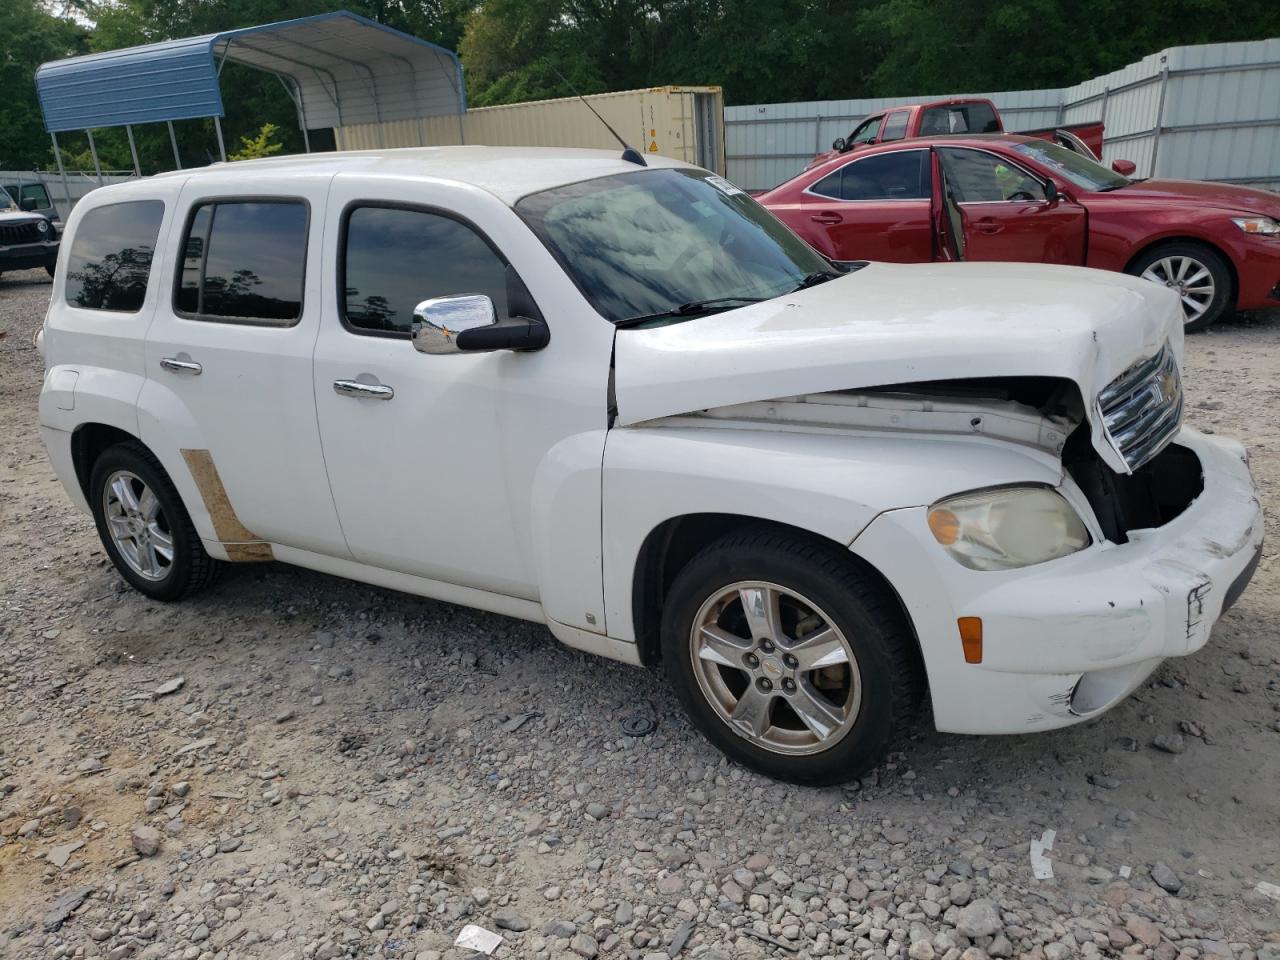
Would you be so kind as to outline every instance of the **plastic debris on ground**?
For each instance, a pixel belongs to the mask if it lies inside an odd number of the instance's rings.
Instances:
[[[455,945],[469,949],[487,955],[491,955],[503,941],[503,936],[473,924],[463,926],[455,941]]]
[[[1030,843],[1030,859],[1034,877],[1040,880],[1053,879],[1054,875],[1051,861],[1046,854],[1051,851],[1056,837],[1056,831],[1047,828],[1038,840],[1034,838]]]

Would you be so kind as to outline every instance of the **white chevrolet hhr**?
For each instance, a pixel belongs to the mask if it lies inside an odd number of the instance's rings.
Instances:
[[[461,147],[286,157],[183,171],[93,191],[69,217],[41,344],[48,365],[38,414],[51,461],[74,503],[92,512],[104,546],[123,578],[149,597],[173,601],[209,584],[224,563],[275,560],[542,623],[570,647],[663,669],[696,726],[733,758],[778,778],[816,784],[850,778],[874,765],[926,695],[940,731],[1008,734],[1064,726],[1103,712],[1140,684],[1164,658],[1194,653],[1249,580],[1261,550],[1262,516],[1242,446],[1182,427],[1182,316],[1175,294],[1140,279],[1090,270],[1010,264],[834,265],[807,247],[745,193],[710,172],[653,156],[645,167],[606,151]]]

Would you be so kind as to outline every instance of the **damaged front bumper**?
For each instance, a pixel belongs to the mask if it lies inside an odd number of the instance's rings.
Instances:
[[[1164,658],[1194,653],[1207,642],[1212,626],[1243,590],[1259,560],[1264,520],[1243,447],[1233,441],[1206,437],[1184,427],[1174,442],[1193,451],[1201,463],[1204,489],[1177,517],[1157,528],[1129,531],[1127,543],[1100,542],[1070,557],[1018,570],[999,572],[969,571],[941,554],[927,527],[924,507],[881,514],[852,544],[852,548],[884,572],[899,592],[921,640],[938,730],[967,733],[1010,733],[1049,729],[1072,724],[1108,709],[1141,684]],[[981,663],[966,663],[957,627],[958,617],[981,617],[984,632]]]

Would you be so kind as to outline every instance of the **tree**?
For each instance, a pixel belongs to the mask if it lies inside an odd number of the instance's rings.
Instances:
[[[29,169],[51,158],[51,141],[44,128],[35,90],[34,74],[41,63],[83,53],[88,48],[86,31],[75,22],[50,14],[38,0],[4,0],[0,5],[0,109],[0,169]]]
[[[1263,38],[1275,33],[1275,0],[1165,0],[1158,16],[1129,0],[340,0],[99,0],[0,0],[0,168],[47,165],[52,159],[34,91],[34,69],[46,60],[329,12],[338,5],[459,52],[466,67],[468,100],[475,106],[669,84],[722,85],[729,104],[991,91],[1065,86],[1108,71],[1171,45]],[[283,153],[303,150],[295,107],[276,77],[230,62],[221,75],[226,143],[258,139],[265,123],[272,125]],[[211,119],[175,122],[184,165],[206,164],[219,156],[216,133]],[[161,123],[133,128],[144,174],[174,166],[168,132]],[[130,168],[133,161],[123,129],[93,131],[103,167]],[[59,136],[66,151],[84,163],[88,142],[81,133]],[[314,149],[333,142],[317,130],[310,137]]]
[[[241,149],[228,155],[228,160],[235,161],[263,158],[279,153],[283,148],[283,144],[274,138],[278,130],[277,125],[268,122],[263,124],[256,136],[252,137],[241,136]]]

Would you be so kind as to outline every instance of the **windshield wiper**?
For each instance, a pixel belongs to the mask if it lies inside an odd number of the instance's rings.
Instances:
[[[808,275],[791,291],[792,293],[807,289],[840,276],[841,274],[828,271],[817,271]]]
[[[766,298],[732,296],[691,301],[661,312],[622,319],[616,322],[615,326],[619,328],[633,327],[649,321],[677,317],[695,317],[724,311],[739,306],[762,302]]]

